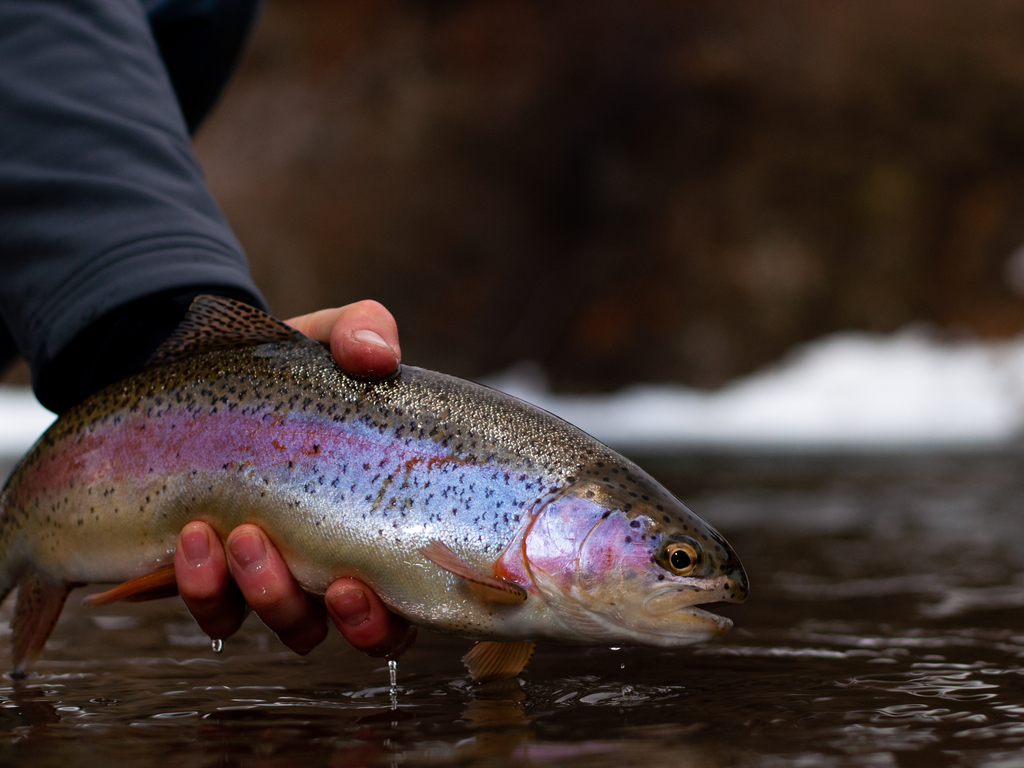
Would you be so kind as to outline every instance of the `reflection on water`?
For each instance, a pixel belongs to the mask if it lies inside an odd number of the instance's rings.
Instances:
[[[741,554],[755,588],[747,604],[726,606],[737,627],[716,643],[680,651],[541,647],[520,680],[482,686],[469,684],[459,660],[469,643],[426,634],[395,670],[346,648],[337,636],[306,658],[294,657],[253,620],[217,654],[176,601],[88,610],[71,604],[42,659],[27,680],[0,685],[0,762],[65,767],[68,763],[146,765],[170,756],[177,765],[245,764],[250,766],[567,765],[606,766],[971,766],[1009,768],[1024,764],[1024,459],[1005,453],[997,456],[924,456],[877,459],[782,457],[655,457],[654,472],[723,531]]]

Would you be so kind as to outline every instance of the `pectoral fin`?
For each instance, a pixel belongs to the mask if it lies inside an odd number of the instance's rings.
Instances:
[[[83,604],[91,607],[102,606],[123,600],[129,602],[139,602],[176,596],[178,592],[173,565],[167,565],[143,576],[130,580],[104,592],[92,594],[84,598]]]
[[[435,540],[418,549],[421,554],[439,567],[465,579],[474,593],[483,600],[502,604],[513,605],[524,602],[527,598],[527,591],[519,585],[483,574],[462,559],[446,545],[439,541]]]
[[[475,644],[462,659],[475,682],[485,683],[513,678],[520,674],[532,657],[536,644],[530,641],[516,642],[501,642],[483,641]]]
[[[15,615],[12,622],[12,648],[13,676],[23,677],[27,666],[39,656],[59,617],[68,595],[74,585],[58,580],[49,579],[35,571],[29,571],[19,580]]]

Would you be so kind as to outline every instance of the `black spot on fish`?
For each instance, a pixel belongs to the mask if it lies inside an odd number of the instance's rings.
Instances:
[[[632,537],[627,535],[625,538],[625,543],[628,544],[632,543]]]

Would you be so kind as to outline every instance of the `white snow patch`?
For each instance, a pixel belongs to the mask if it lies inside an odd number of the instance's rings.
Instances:
[[[615,447],[708,447],[780,449],[900,449],[967,446],[997,446],[1015,440],[1024,429],[1024,338],[1003,342],[941,342],[921,329],[911,329],[889,336],[849,332],[826,337],[797,349],[779,363],[712,392],[671,385],[637,385],[611,395],[566,396],[551,393],[536,365],[523,364],[486,380],[487,384],[547,409]]]
[[[7,458],[16,457],[25,452],[55,419],[55,415],[39,404],[29,388],[9,385],[0,385],[0,457]]]

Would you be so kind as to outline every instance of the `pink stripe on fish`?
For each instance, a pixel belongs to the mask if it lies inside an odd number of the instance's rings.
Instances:
[[[607,510],[593,501],[570,495],[555,499],[542,510],[527,533],[525,549],[529,567],[543,571],[556,580],[559,585],[568,590],[573,584],[577,571],[577,562],[582,544],[594,526],[599,523]]]
[[[652,567],[651,558],[656,544],[648,532],[651,521],[643,515],[629,520],[623,512],[615,512],[594,528],[586,539],[580,553],[578,583],[584,590],[604,589],[637,575],[650,573]]]
[[[648,532],[650,521],[642,516],[630,519],[621,511],[579,496],[568,495],[557,499],[544,508],[526,534],[525,550],[529,568],[545,572],[567,591],[575,585],[587,590],[590,585],[602,584],[634,574],[649,572],[652,552],[656,544]],[[515,571],[511,554],[507,552],[499,563],[508,571]]]
[[[170,475],[193,469],[203,471],[223,469],[225,464],[247,466],[259,471],[284,468],[304,469],[316,463],[328,465],[370,461],[392,467],[402,463],[443,460],[440,451],[423,451],[433,445],[423,440],[414,447],[377,437],[377,432],[363,436],[355,430],[319,421],[262,414],[220,413],[214,415],[166,414],[159,418],[138,417],[118,424],[98,424],[93,430],[68,438],[23,475],[17,494],[27,500],[42,492],[100,481],[115,481],[155,474]]]

